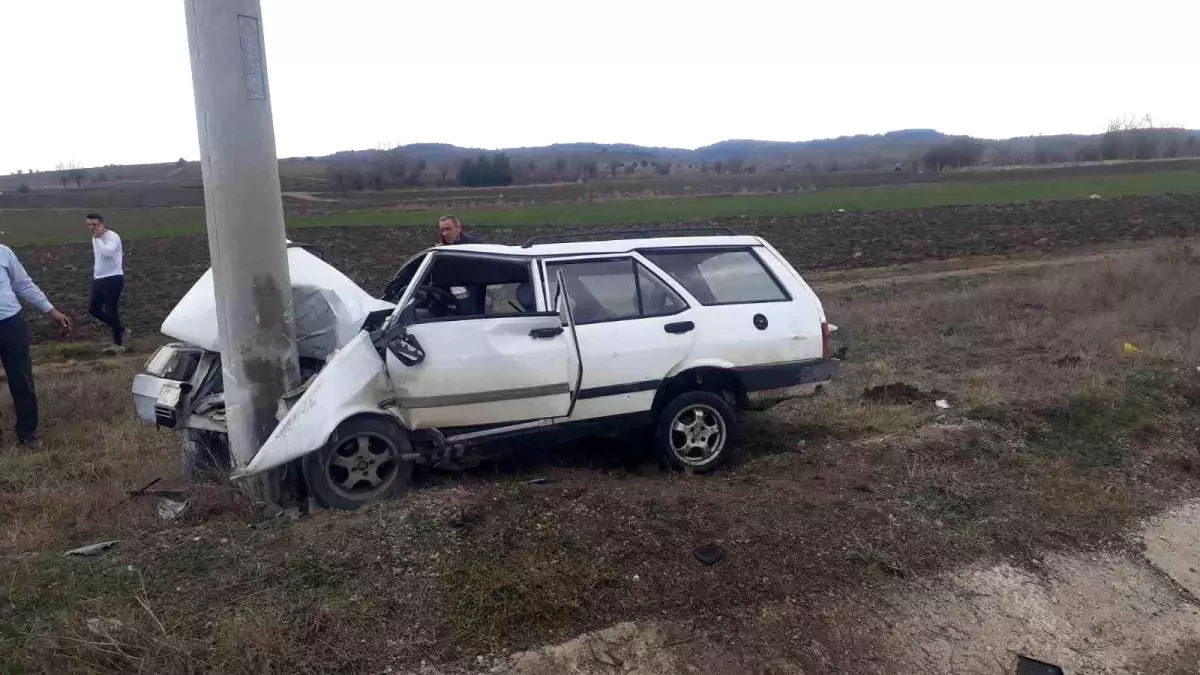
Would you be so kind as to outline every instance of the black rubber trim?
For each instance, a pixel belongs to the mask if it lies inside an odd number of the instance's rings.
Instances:
[[[734,372],[738,374],[746,391],[761,391],[824,382],[835,378],[840,372],[840,361],[836,359],[815,359],[802,361],[789,362],[734,368]]]
[[[614,385],[585,389],[580,392],[578,399],[583,400],[634,393],[657,390],[661,384],[663,380],[652,380],[618,385]]]

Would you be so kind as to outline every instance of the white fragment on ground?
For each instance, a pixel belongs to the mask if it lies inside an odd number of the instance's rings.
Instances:
[[[111,541],[101,542],[70,550],[65,553],[66,556],[94,556],[102,554],[108,549],[116,545],[120,540],[113,540]]]
[[[946,399],[939,399],[935,401],[935,406],[940,409],[948,409],[951,407]]]
[[[161,519],[166,521],[170,521],[177,518],[185,512],[190,504],[190,500],[178,501],[165,498],[161,498],[157,501],[156,510]]]
[[[115,618],[93,617],[86,620],[87,629],[92,633],[103,636],[107,636],[111,633],[124,627],[124,623]]]

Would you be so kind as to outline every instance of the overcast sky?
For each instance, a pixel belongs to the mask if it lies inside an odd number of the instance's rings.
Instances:
[[[806,0],[609,0],[584,3],[567,0],[261,0],[278,151],[285,157],[416,142],[443,142],[489,148],[586,141],[693,148],[726,139],[800,140],[919,127],[986,137],[1100,131],[1111,117],[1148,112],[1164,122],[1200,129],[1200,88],[1197,84],[1200,5],[1196,0],[1123,2],[1058,0],[990,2],[963,0],[810,1]],[[198,149],[182,0],[0,0],[0,174],[22,169],[50,169],[63,160],[93,165],[197,159]]]

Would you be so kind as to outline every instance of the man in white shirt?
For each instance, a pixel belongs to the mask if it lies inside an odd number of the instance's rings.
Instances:
[[[30,354],[29,330],[22,316],[21,299],[48,314],[65,332],[71,328],[71,321],[55,308],[29,276],[11,249],[0,244],[0,361],[3,365],[15,411],[17,441],[23,445],[34,444],[38,419],[37,405]]]
[[[119,314],[119,300],[124,287],[123,268],[123,246],[119,234],[107,228],[102,214],[90,213],[85,216],[87,225],[91,231],[94,256],[94,272],[89,313],[111,329],[113,336],[113,345],[108,351],[124,351],[123,341],[125,333]]]

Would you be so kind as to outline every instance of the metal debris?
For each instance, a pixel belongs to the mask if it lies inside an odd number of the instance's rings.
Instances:
[[[101,542],[85,546],[65,552],[65,556],[96,556],[102,554],[108,549],[116,545],[120,540],[113,540],[111,541]]]
[[[178,501],[163,497],[158,499],[156,506],[156,510],[158,514],[163,520],[168,521],[174,520],[180,516],[187,510],[191,503],[191,499],[186,499],[182,501]]]

